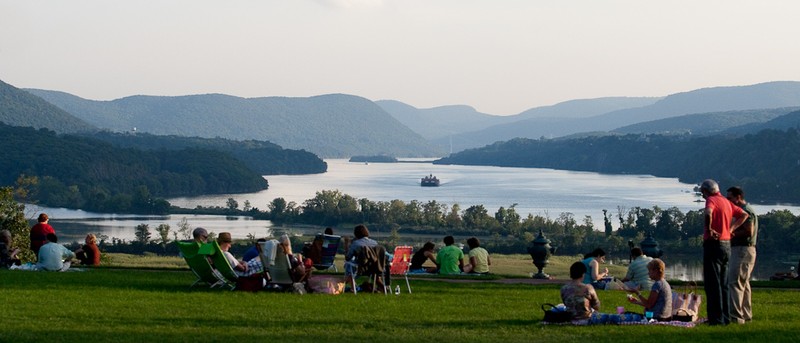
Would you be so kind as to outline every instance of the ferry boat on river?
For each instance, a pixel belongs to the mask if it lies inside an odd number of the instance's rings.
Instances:
[[[423,187],[438,187],[440,184],[440,180],[436,177],[431,174],[428,176],[426,176],[421,179],[421,181],[420,185]]]

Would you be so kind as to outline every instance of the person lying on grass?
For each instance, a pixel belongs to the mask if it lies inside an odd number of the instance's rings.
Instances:
[[[593,312],[600,310],[600,302],[594,287],[590,284],[584,284],[583,281],[586,271],[586,267],[584,263],[579,261],[572,264],[570,268],[570,275],[571,281],[563,286],[560,290],[562,301],[566,307],[567,311],[571,313],[573,320],[580,319],[586,319],[590,318]]]
[[[654,282],[647,298],[644,298],[638,289],[628,290],[636,296],[629,296],[629,301],[634,304],[643,306],[646,312],[652,312],[653,318],[659,321],[670,321],[672,316],[672,292],[669,283],[664,279],[665,269],[665,265],[663,261],[659,259],[654,259],[647,264],[649,276]]]

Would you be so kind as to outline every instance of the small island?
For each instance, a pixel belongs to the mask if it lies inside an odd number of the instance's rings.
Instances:
[[[398,162],[397,158],[387,155],[374,155],[370,156],[352,156],[349,160],[349,162],[363,162],[367,163],[371,162],[376,163],[394,163]]]

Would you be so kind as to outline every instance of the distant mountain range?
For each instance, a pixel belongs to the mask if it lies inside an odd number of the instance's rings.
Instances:
[[[712,120],[704,126],[710,127],[721,117],[708,115],[705,119],[691,117],[686,115],[751,110],[746,118],[733,118],[738,125],[754,122],[764,122],[778,115],[788,113],[791,107],[800,106],[800,82],[788,81],[779,81],[746,86],[705,88],[671,95],[661,98],[608,98],[577,100],[560,103],[552,106],[535,108],[513,116],[498,118],[483,118],[484,122],[495,124],[475,131],[460,121],[455,113],[441,114],[437,109],[414,109],[393,103],[389,106],[382,102],[378,102],[382,108],[403,122],[405,118],[413,118],[416,122],[434,125],[446,134],[437,137],[418,130],[423,136],[427,135],[440,147],[452,146],[454,152],[488,145],[498,141],[505,141],[515,138],[553,138],[589,132],[608,131],[641,123],[680,116],[687,116],[671,123],[672,127],[682,120],[701,121],[707,119]],[[756,115],[761,109],[790,108],[784,112],[777,110],[768,115]],[[465,108],[466,118],[473,118],[477,112],[470,108]],[[652,131],[666,131],[667,127],[658,129],[658,124],[653,124]],[[699,128],[705,125],[695,123],[690,126]],[[703,133],[697,129],[693,133]]]
[[[723,132],[745,132],[800,107],[800,82],[779,81],[746,86],[706,88],[659,97],[617,97],[572,100],[549,106],[533,108],[512,116],[499,116],[479,112],[470,106],[458,105],[421,109],[398,101],[388,100],[372,101],[353,95],[334,94],[302,98],[269,97],[257,98],[243,98],[218,94],[194,95],[173,97],[133,96],[110,101],[94,101],[61,92],[32,89],[26,90],[46,101],[30,96],[26,103],[35,104],[24,108],[47,108],[48,119],[38,122],[39,128],[46,122],[65,122],[54,126],[64,130],[82,130],[96,128],[125,132],[133,130],[161,135],[216,137],[238,140],[254,139],[272,142],[288,148],[306,150],[324,157],[348,157],[356,155],[387,155],[401,157],[432,157],[518,138],[540,138],[579,137],[621,133],[656,133],[705,135]],[[68,113],[75,117],[67,124]]]
[[[212,138],[217,137],[240,140],[250,139],[270,141],[286,148],[307,150],[324,157],[347,157],[358,154],[386,154],[398,156],[433,156],[441,154],[428,141],[393,118],[374,103],[361,97],[339,94],[324,95],[306,98],[269,97],[259,98],[243,98],[218,94],[195,95],[171,97],[133,96],[111,101],[92,101],[61,92],[32,89],[27,89],[30,93],[40,97],[81,119],[98,127],[115,131],[129,131],[135,128],[139,131],[160,135],[198,136]]]

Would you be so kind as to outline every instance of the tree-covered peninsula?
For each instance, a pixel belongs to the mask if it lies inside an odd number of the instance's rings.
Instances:
[[[707,178],[717,179],[723,187],[738,185],[745,189],[749,201],[759,203],[800,203],[800,132],[796,127],[785,130],[763,130],[755,134],[739,135],[721,135],[698,137],[687,135],[610,135],[569,139],[517,139],[493,144],[482,148],[463,151],[433,162],[437,164],[483,165],[511,167],[547,168],[617,174],[645,174],[663,177],[677,177],[682,182],[697,183]],[[796,115],[800,112],[795,112],[788,115]]]
[[[256,192],[267,188],[268,184],[264,178],[230,153],[206,148],[186,148],[178,150],[143,150],[119,147],[107,142],[88,137],[75,135],[60,135],[50,130],[8,126],[0,123],[0,161],[0,185],[14,185],[24,176],[24,182],[32,187],[28,199],[48,206],[74,208],[100,212],[139,213],[166,213],[171,205],[162,198],[206,194]]]

